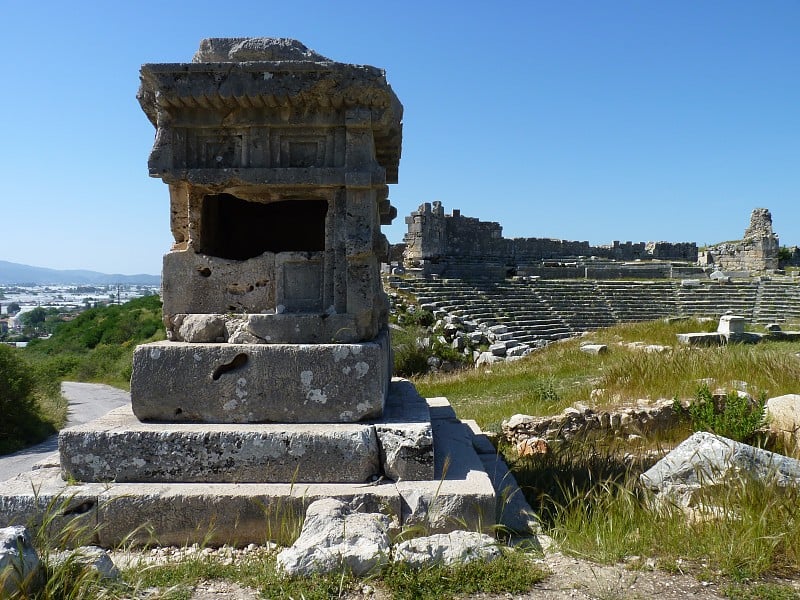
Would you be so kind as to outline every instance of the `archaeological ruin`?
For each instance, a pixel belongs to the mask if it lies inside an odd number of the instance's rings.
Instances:
[[[135,349],[130,404],[88,424],[62,430],[59,440],[60,455],[50,465],[0,485],[0,512],[12,521],[26,521],[59,495],[68,495],[61,520],[91,524],[95,542],[108,547],[129,539],[142,543],[262,544],[286,515],[301,515],[310,501],[325,497],[344,499],[361,510],[389,512],[399,524],[423,524],[434,531],[493,526],[508,478],[495,488],[488,472],[498,473],[496,452],[474,424],[460,423],[445,399],[424,400],[407,381],[391,379],[387,297],[382,288],[380,268],[389,248],[379,226],[390,222],[395,212],[388,201],[388,185],[397,181],[401,147],[402,107],[381,69],[334,62],[293,40],[265,38],[204,39],[191,63],[145,64],[141,70],[140,105],[156,130],[148,171],[168,184],[173,244],[164,257],[162,294],[168,339]]]
[[[424,277],[434,275],[444,277],[499,279],[513,275],[539,275],[549,277],[579,277],[602,278],[619,276],[620,271],[633,269],[643,277],[663,276],[665,270],[669,272],[670,261],[684,265],[697,262],[698,246],[692,242],[677,243],[661,242],[638,243],[613,241],[609,246],[591,246],[589,242],[542,238],[503,238],[501,224],[464,216],[456,209],[447,215],[441,202],[423,204],[406,219],[408,230],[404,237],[403,258],[405,267]],[[629,261],[640,261],[639,265],[625,265]]]
[[[700,251],[695,242],[613,242],[608,245],[592,246],[589,242],[544,238],[503,238],[501,224],[464,216],[456,209],[447,215],[441,202],[423,203],[406,218],[407,230],[402,243],[392,248],[392,258],[402,264],[409,273],[424,277],[501,280],[513,275],[563,279],[568,278],[604,279],[615,278],[651,278],[701,276],[717,271],[729,271],[738,274],[761,274],[779,269],[779,240],[772,228],[772,218],[768,209],[758,208],[752,212],[749,225],[742,240],[722,243]]]
[[[763,208],[757,208],[751,214],[750,223],[741,240],[717,244],[700,253],[699,261],[700,265],[713,265],[720,270],[749,273],[778,269],[779,237],[773,232],[771,212]]]

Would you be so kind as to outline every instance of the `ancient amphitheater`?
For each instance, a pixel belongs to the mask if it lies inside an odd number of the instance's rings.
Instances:
[[[500,225],[462,216],[458,210],[446,216],[439,202],[431,206],[425,203],[406,220],[410,229],[402,248],[403,262],[388,279],[391,287],[414,295],[422,305],[487,326],[505,325],[510,338],[528,344],[570,337],[586,331],[620,323],[686,316],[718,317],[730,311],[756,324],[779,323],[800,323],[800,281],[778,268],[778,237],[773,232],[769,210],[755,209],[743,239],[699,251],[694,243],[627,243],[592,248],[588,243],[532,238],[508,240],[502,237]],[[796,264],[799,252],[793,247],[783,261]]]
[[[769,323],[800,322],[800,286],[794,280],[767,280],[720,283],[715,281],[633,280],[512,280],[498,282],[451,279],[432,280],[392,277],[389,283],[395,288],[413,294],[421,304],[429,304],[448,313],[489,326],[503,323],[516,341],[527,343],[571,337],[585,331],[620,323],[684,316],[708,316],[717,317],[730,311],[755,323]]]

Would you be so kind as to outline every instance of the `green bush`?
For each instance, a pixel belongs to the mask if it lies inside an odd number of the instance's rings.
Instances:
[[[421,327],[412,326],[402,329],[393,330],[391,334],[393,358],[394,374],[403,377],[409,377],[427,372],[428,368],[427,359],[431,352],[423,347],[417,341],[425,336],[425,332]]]
[[[161,318],[161,304],[158,296],[146,296],[124,304],[93,308],[85,311],[76,318],[59,326],[51,339],[33,341],[26,350],[27,355],[36,364],[43,376],[55,381],[70,379],[85,381],[96,381],[126,387],[130,379],[133,349],[136,345],[164,338],[164,330]]]
[[[0,343],[0,416],[0,454],[11,452],[30,443],[38,442],[54,430],[39,414],[35,396],[36,381],[32,370],[19,354],[18,350]]]
[[[724,399],[717,401],[707,386],[703,385],[698,389],[693,400],[685,412],[689,418],[693,431],[706,431],[741,442],[750,442],[754,439],[756,432],[764,423],[764,407],[765,399],[763,395],[760,400],[754,401],[733,391],[727,393]],[[675,405],[677,410],[684,412],[677,401]]]

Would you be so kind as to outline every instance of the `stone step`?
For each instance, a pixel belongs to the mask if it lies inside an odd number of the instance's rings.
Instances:
[[[340,499],[369,512],[387,512],[397,518],[399,526],[421,526],[435,533],[459,529],[492,530],[498,516],[506,512],[509,495],[497,493],[484,464],[488,453],[480,454],[476,451],[477,436],[468,424],[459,422],[445,398],[430,398],[426,403],[430,411],[436,453],[433,478],[422,480],[379,481],[375,484],[327,483],[70,483],[63,480],[60,468],[43,468],[23,474],[0,484],[0,512],[8,523],[28,523],[37,527],[49,513],[49,526],[55,528],[70,526],[88,533],[87,543],[113,548],[121,543],[169,545],[205,544],[212,546],[227,544],[239,547],[274,540],[287,525],[302,521],[306,507],[316,499],[327,497]],[[59,506],[58,514],[52,515],[52,506]]]
[[[199,424],[143,423],[134,417],[130,406],[121,407],[94,421],[62,430],[59,435],[61,463],[65,476],[78,481],[91,482],[109,481],[151,483],[183,482],[246,483],[300,482],[359,483],[384,474],[397,478],[427,479],[433,476],[433,446],[429,412],[423,399],[394,381],[390,386],[383,418],[371,423],[337,424]]]

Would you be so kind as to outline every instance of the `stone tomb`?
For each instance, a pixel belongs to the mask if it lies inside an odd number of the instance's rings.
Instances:
[[[170,341],[137,348],[131,385],[133,411],[141,420],[175,422],[257,423],[268,422],[353,422],[381,416],[390,378],[390,353],[387,334],[388,302],[380,281],[380,264],[389,248],[379,226],[390,222],[395,213],[388,200],[388,183],[396,183],[400,154],[402,106],[379,68],[335,63],[292,40],[249,39],[204,39],[191,64],[147,64],[141,70],[140,104],[157,131],[149,162],[150,174],[169,184],[173,246],[164,258],[162,279],[165,323]]]
[[[334,63],[290,39],[205,39],[191,64],[144,64],[138,100],[157,131],[148,169],[169,184],[173,246],[164,258],[162,292],[168,340],[135,349],[130,404],[96,421],[60,432],[58,462],[0,485],[0,515],[10,522],[25,520],[59,495],[67,501],[61,517],[97,525],[96,542],[111,546],[131,535],[139,542],[245,544],[269,539],[268,517],[280,519],[280,511],[298,514],[316,497],[337,497],[374,511],[381,507],[397,517],[398,524],[425,523],[434,531],[493,526],[498,498],[486,468],[497,463],[496,454],[479,457],[480,431],[457,420],[444,399],[424,401],[407,381],[392,381],[387,302],[378,269],[388,247],[379,227],[393,218],[386,184],[396,182],[400,151],[402,107],[379,68]]]

